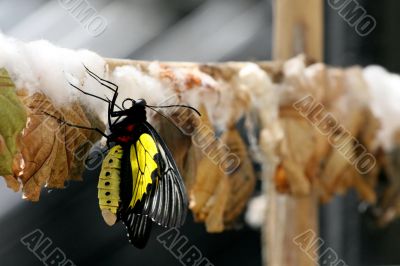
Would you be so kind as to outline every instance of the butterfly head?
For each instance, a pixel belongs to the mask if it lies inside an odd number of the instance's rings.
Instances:
[[[123,113],[131,122],[140,123],[146,121],[146,110],[145,110],[147,105],[145,100],[144,99],[140,99],[136,100],[129,98],[128,98],[123,101],[122,105],[123,109]]]
[[[127,98],[123,101],[122,106],[124,110],[135,110],[139,108],[140,109],[144,108],[147,104],[145,100],[144,99],[140,99],[136,100],[129,98]]]

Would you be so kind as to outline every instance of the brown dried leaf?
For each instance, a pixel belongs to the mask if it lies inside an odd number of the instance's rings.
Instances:
[[[24,102],[29,111],[28,122],[27,126],[23,132],[21,150],[22,160],[14,170],[14,176],[19,177],[23,185],[23,192],[25,197],[30,200],[35,201],[39,200],[40,192],[43,186],[50,188],[63,188],[66,181],[72,179],[79,179],[81,172],[75,176],[77,169],[81,169],[88,149],[99,137],[94,135],[87,130],[83,130],[67,126],[62,124],[55,119],[45,114],[45,112],[53,115],[72,124],[80,125],[88,127],[93,126],[87,118],[82,108],[78,103],[74,103],[60,109],[56,109],[49,99],[44,95],[36,92],[34,95],[24,98]]]
[[[286,176],[286,173],[281,163],[277,168],[276,171],[274,178],[275,187],[278,192],[283,193],[289,193],[290,191],[290,187],[289,182]]]
[[[74,180],[82,180],[81,176],[84,168],[84,160],[86,159],[88,151],[101,136],[97,132],[79,129],[66,126],[59,130],[61,134],[60,140],[64,139],[64,147],[61,148],[58,159],[61,160],[65,160],[65,155],[69,171],[68,173],[64,173],[64,176],[69,176],[69,179]],[[64,120],[72,124],[100,128],[103,132],[105,129],[104,125],[100,122],[98,118],[85,111],[79,103],[72,103],[70,106],[62,108],[61,111]]]
[[[196,221],[204,221],[207,217],[209,213],[210,206],[207,206],[207,201],[210,205],[209,199],[215,194],[216,184],[218,184],[220,179],[223,178],[223,174],[220,170],[217,164],[216,164],[206,157],[203,157],[198,163],[195,184],[191,188],[190,193],[190,208]]]
[[[235,128],[225,133],[222,138],[224,143],[230,148],[230,152],[236,155],[240,160],[238,167],[233,173],[229,175],[229,181],[230,185],[229,196],[224,212],[224,223],[226,227],[234,223],[237,218],[243,211],[254,190],[256,182],[256,178],[252,163],[245,144],[239,133]]]
[[[14,192],[18,192],[20,189],[20,184],[17,180],[17,179],[13,178],[15,177],[11,175],[5,175],[4,178],[6,182],[8,188],[12,189]]]
[[[220,181],[219,181],[214,194],[210,199],[209,197],[209,202],[207,202],[207,205],[212,206],[205,221],[206,225],[207,232],[212,233],[221,233],[224,229],[224,215],[225,209],[229,199],[230,191],[230,186],[228,178],[225,174]]]
[[[362,175],[359,175],[355,169],[353,173],[354,177],[354,186],[356,190],[359,194],[361,199],[371,204],[375,204],[376,200],[376,194],[373,187],[370,186],[365,180]]]
[[[208,215],[208,211],[206,208],[206,203],[213,194],[221,172],[217,164],[212,161],[205,155],[204,151],[197,144],[193,142],[190,149],[185,163],[186,175],[186,183],[190,198],[190,208],[196,221],[204,221]],[[200,107],[200,111],[202,115],[196,122],[192,121],[189,121],[190,125],[186,128],[192,128],[193,132],[192,139],[201,137],[199,129],[204,127],[209,129],[213,128],[210,122],[204,107]],[[194,172],[189,172],[189,171],[197,170]]]
[[[342,174],[348,167],[350,165],[348,161],[345,157],[342,151],[345,150],[350,150],[354,146],[350,141],[342,146],[341,145],[340,150],[336,149],[332,149],[332,151],[328,158],[324,168],[321,173],[321,182],[326,185],[330,194],[332,194],[335,192],[336,188],[340,181],[339,180],[342,176]]]
[[[177,121],[177,126],[185,131],[189,135],[181,137],[179,142],[183,143],[185,148],[184,148],[177,152],[177,162],[178,166],[182,164],[182,171],[187,190],[190,191],[196,182],[196,175],[198,168],[197,162],[203,158],[204,154],[198,146],[193,144],[192,138],[196,129],[202,126],[205,126],[209,128],[212,128],[207,112],[204,106],[200,106],[199,111],[201,114],[201,118],[196,114],[190,110],[179,114],[179,119],[173,121]],[[173,144],[174,140],[170,140],[168,143],[168,139],[175,139],[176,137],[171,134],[167,134],[167,143]],[[175,142],[175,145],[171,145],[172,149],[179,149],[180,144]]]
[[[221,136],[221,142],[215,142],[201,151],[198,147],[196,156],[202,156],[197,166],[197,173],[196,178],[190,188],[191,203],[190,206],[196,221],[206,221],[207,232],[221,232],[227,227],[231,226],[242,212],[248,200],[253,192],[256,180],[255,174],[245,145],[239,133],[236,129],[230,129]],[[231,168],[224,164],[224,158],[229,154],[236,157],[240,163]],[[209,155],[213,154],[219,154],[215,157]],[[226,145],[224,149],[222,144]]]
[[[191,190],[196,181],[196,175],[198,166],[197,161],[198,163],[199,159],[197,159],[202,157],[198,155],[199,151],[195,146],[191,144],[184,162],[183,170],[182,172],[185,183],[188,192],[189,191]]]
[[[158,126],[158,131],[169,148],[179,169],[181,173],[183,173],[184,165],[185,160],[188,154],[189,150],[191,146],[191,137],[183,133],[173,124],[179,114],[173,114],[171,117],[171,121],[166,121],[164,119],[158,123],[159,127]],[[191,121],[187,121],[187,123],[191,123]]]
[[[311,189],[310,177],[306,177],[306,168],[312,157],[316,146],[315,139],[315,130],[309,123],[309,122],[303,119],[287,118],[281,118],[281,124],[285,133],[285,137],[282,144],[283,145],[282,158],[282,164],[285,171],[285,175],[289,183],[291,193],[294,195],[306,195],[310,193]]]

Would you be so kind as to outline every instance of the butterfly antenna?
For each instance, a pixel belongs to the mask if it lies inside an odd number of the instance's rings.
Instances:
[[[197,115],[201,116],[201,113],[195,108],[191,106],[185,105],[171,105],[161,106],[157,106],[145,105],[150,108],[150,107],[153,108],[165,108],[180,107],[189,109],[195,112]]]
[[[171,119],[162,113],[155,109],[151,106],[146,105],[146,106],[160,115],[166,119],[175,127],[183,134],[185,134]]]

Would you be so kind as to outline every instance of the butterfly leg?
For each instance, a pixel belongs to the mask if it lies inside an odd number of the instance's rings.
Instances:
[[[60,124],[70,126],[68,127],[80,128],[78,129],[92,130],[97,132],[103,136],[104,137],[108,139],[108,136],[98,128],[87,127],[85,126],[79,125],[75,125],[68,122],[64,120],[46,112],[42,112],[45,114],[53,118],[59,122]]]
[[[111,114],[115,112],[115,106],[117,106],[121,111],[121,108],[116,105],[116,103],[118,95],[118,85],[107,80],[101,78],[90,70],[84,65],[83,65],[85,68],[87,73],[101,85],[107,88],[113,92],[114,92],[113,99],[112,97],[111,104],[111,112],[108,113]]]

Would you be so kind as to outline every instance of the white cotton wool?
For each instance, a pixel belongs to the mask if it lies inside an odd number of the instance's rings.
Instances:
[[[381,121],[381,128],[378,133],[378,141],[386,151],[390,151],[393,147],[394,143],[394,135],[396,131],[400,130],[400,120],[399,116],[400,112],[400,76],[396,74],[391,74],[383,68],[379,66],[369,66],[363,70],[363,75],[368,85],[371,97],[370,105],[374,115]]]
[[[224,132],[233,121],[237,122],[240,117],[234,117],[234,115],[238,115],[242,113],[243,106],[235,106],[231,104],[235,102],[235,93],[236,88],[233,88],[232,84],[221,82],[218,86],[218,95],[208,94],[204,94],[204,104],[209,115],[211,123],[213,124],[217,131]]]
[[[277,87],[273,85],[272,81],[268,74],[257,65],[253,63],[247,63],[240,69],[238,76],[238,83],[248,92],[251,97],[251,107],[253,111],[249,113],[245,122],[245,127],[247,131],[251,157],[256,161],[261,162],[265,160],[264,156],[267,155],[269,160],[274,160],[275,157],[274,152],[279,142],[283,137],[283,132],[278,120],[279,104],[279,100]],[[257,125],[263,128],[263,137],[268,136],[268,141],[264,141],[264,153],[261,152],[260,145],[256,130],[256,124],[258,124],[258,119],[260,119],[261,124]],[[254,118],[255,112],[257,114]]]
[[[24,44],[21,42],[12,38],[8,38],[0,33],[0,68],[6,68],[13,80],[18,89],[24,88],[30,90],[37,88],[39,84],[37,79],[34,75],[30,66],[26,60],[24,56]]]
[[[57,106],[61,106],[72,101],[73,93],[65,74],[69,74],[80,79],[82,74],[77,69],[81,67],[77,58],[76,53],[70,50],[55,47],[47,41],[41,40],[27,43],[24,51],[24,55],[34,74],[39,79],[39,88],[34,89],[44,92]]]
[[[247,210],[245,214],[245,219],[248,225],[250,225],[253,229],[257,229],[261,227],[264,222],[265,218],[266,211],[267,205],[267,198],[264,194],[259,196],[254,197],[249,201]]]
[[[144,73],[136,67],[127,65],[125,66],[117,67],[113,72],[110,78],[114,83],[118,84],[119,88],[119,94],[117,103],[122,106],[122,101],[127,98],[131,98],[135,100],[142,98],[146,100],[149,105],[158,105],[162,103],[169,97],[172,95],[172,91],[169,91],[164,88],[160,81]]]
[[[173,81],[170,80],[161,82],[164,88],[169,90],[174,93],[178,92],[181,104],[187,104],[195,108],[199,108],[201,105],[205,105],[210,102],[205,101],[204,97],[205,92],[212,94],[213,88],[217,88],[217,82],[210,76],[200,71],[196,68],[191,66],[192,67],[187,68],[184,66],[179,67],[169,67],[169,68],[173,74]],[[155,78],[159,78],[162,74],[162,72],[166,70],[162,68],[158,62],[154,62],[149,65],[148,69],[151,76]],[[195,86],[189,89],[186,84],[187,78],[190,75],[199,79],[200,79],[200,86]]]
[[[287,105],[292,103],[303,97],[305,93],[310,93],[303,90],[308,88],[302,88],[298,82],[305,82],[304,78],[304,74],[307,69],[304,56],[300,54],[300,56],[295,57],[284,62],[283,66],[284,82],[276,83],[275,85],[279,94],[280,105]]]
[[[0,67],[5,67],[9,72],[18,89],[27,89],[30,95],[36,92],[42,92],[48,96],[57,107],[60,107],[78,99],[83,102],[86,106],[100,115],[104,113],[107,109],[107,104],[99,105],[98,100],[83,94],[71,86],[70,87],[69,81],[85,90],[97,94],[101,86],[86,74],[84,65],[100,76],[104,77],[106,61],[96,54],[85,50],[76,51],[57,47],[47,41],[42,40],[25,43],[19,41],[0,34]]]
[[[183,66],[181,67],[169,67],[174,76],[173,82],[169,81],[165,81],[162,83],[165,89],[175,93],[178,91],[179,102],[175,102],[178,104],[185,104],[198,109],[202,106],[205,108],[211,123],[219,130],[224,130],[231,116],[231,105],[225,104],[231,100],[232,89],[224,82],[219,82],[209,75],[192,66],[188,67]],[[156,78],[161,76],[162,71],[165,71],[158,62],[153,62],[148,67],[150,75]],[[201,84],[188,88],[186,83],[187,78],[190,75],[199,79]]]
[[[92,78],[88,76],[84,68],[84,65],[101,77],[104,77],[105,61],[100,56],[88,51],[75,51],[57,47],[46,41],[37,41],[26,44],[26,57],[30,64],[35,75],[38,77],[40,86],[39,90],[43,92],[54,101],[56,105],[61,106],[78,98],[94,110],[99,107],[98,100],[92,97],[87,96],[83,94],[69,84],[71,76],[75,81],[78,80],[80,84],[75,84],[87,91],[95,94],[99,93],[101,85]],[[89,79],[91,79],[90,86],[82,86]]]
[[[271,79],[266,72],[262,70],[259,66],[253,63],[247,63],[239,72],[238,78],[240,83],[249,91],[252,98],[252,104],[257,108],[268,109],[269,111],[265,113],[267,113],[277,117],[278,113],[278,104],[279,106],[277,91],[276,87],[272,83]]]

